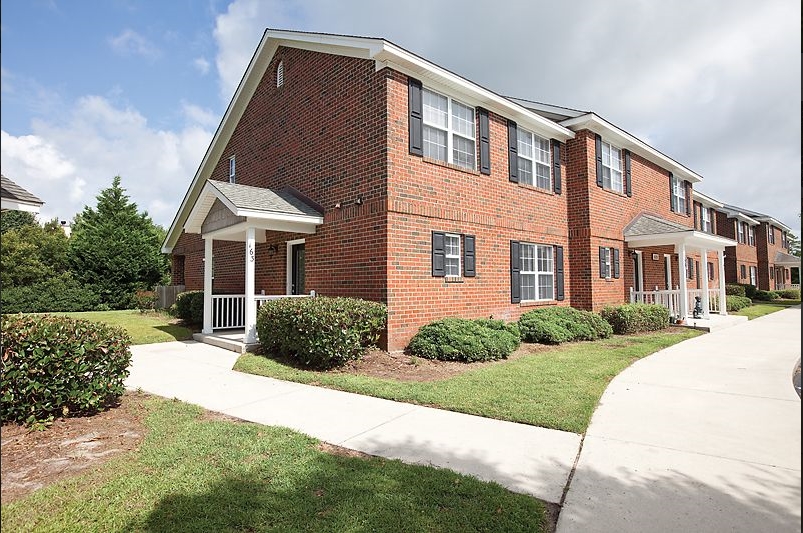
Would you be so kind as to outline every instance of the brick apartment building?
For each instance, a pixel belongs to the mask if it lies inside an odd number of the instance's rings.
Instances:
[[[594,310],[631,300],[663,302],[682,318],[688,314],[691,294],[700,294],[707,310],[724,298],[725,254],[736,240],[699,227],[693,187],[702,177],[596,114],[503,97],[382,39],[268,30],[260,43],[171,226],[162,250],[173,256],[173,283],[205,291],[204,332],[245,325],[245,342],[255,341],[255,312],[260,301],[278,295],[354,296],[388,304],[387,349],[402,350],[421,325],[444,316],[491,317],[513,320],[533,306],[565,305]]]

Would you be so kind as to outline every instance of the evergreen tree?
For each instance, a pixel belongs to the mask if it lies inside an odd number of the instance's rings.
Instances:
[[[0,281],[4,289],[26,286],[41,282],[66,272],[68,268],[67,255],[69,243],[57,219],[49,222],[43,227],[36,223],[35,218],[22,217],[6,219],[7,213],[3,213],[4,220],[12,222],[3,228],[2,241],[0,245]]]
[[[31,226],[38,225],[34,213],[12,210],[0,212],[0,234],[5,234],[8,230],[17,229],[24,226]]]
[[[121,185],[121,177],[115,176],[111,187],[102,191],[97,197],[97,209],[86,206],[75,220],[70,241],[69,257],[71,269],[79,281],[94,286],[104,303],[115,309],[129,308],[136,290],[149,289],[163,281],[168,271],[167,257],[161,253],[160,248],[164,231],[152,222],[146,212],[139,213],[136,204],[130,201]]]

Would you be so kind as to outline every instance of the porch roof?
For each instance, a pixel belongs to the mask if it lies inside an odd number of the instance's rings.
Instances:
[[[323,214],[317,206],[313,206],[289,189],[275,190],[212,180],[207,180],[188,217],[184,227],[186,233],[200,233],[221,240],[245,240],[245,230],[249,227],[266,230],[306,233],[314,233],[317,226],[323,223]],[[231,217],[228,222],[211,231],[204,231],[204,224],[214,205],[219,201],[230,211]]]
[[[783,252],[777,251],[774,259],[774,263],[776,266],[795,267],[801,267],[801,258],[787,254]]]
[[[655,215],[643,214],[637,217],[623,229],[625,240],[629,246],[657,246],[674,245],[676,252],[681,245],[714,251],[724,251],[726,246],[736,246],[736,241],[719,236],[695,230],[686,226],[662,218]]]

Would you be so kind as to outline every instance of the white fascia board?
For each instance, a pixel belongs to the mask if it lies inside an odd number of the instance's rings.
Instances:
[[[6,198],[2,198],[0,201],[0,209],[5,210],[11,210],[28,212],[33,213],[39,213],[40,208],[41,204],[35,204],[29,203],[13,200]]]
[[[724,251],[725,247],[736,245],[736,241],[727,238],[689,229],[691,230],[656,234],[641,235],[626,237],[625,240],[628,245],[637,246],[658,246],[673,245],[677,248],[682,244],[694,248],[705,248],[711,251],[715,251],[719,250]]]
[[[723,207],[725,205],[723,203],[719,202],[708,196],[696,190],[693,190],[693,199],[696,200],[704,206],[718,209]]]
[[[747,222],[749,225],[756,226],[760,225],[759,221],[748,216],[741,212],[732,210],[731,209],[723,208],[721,211],[725,213],[730,218],[734,218],[741,221]]]
[[[255,210],[237,209],[234,213],[238,216],[248,217],[249,219],[258,220],[281,221],[319,225],[323,223],[323,217],[319,217],[306,215],[293,215],[285,213],[271,212]]]
[[[775,226],[784,231],[790,232],[793,230],[781,222],[774,218],[769,216],[764,216],[762,217],[756,217],[756,219],[762,222],[766,222],[770,224]]]
[[[703,181],[703,177],[691,170],[634,136],[593,113],[589,113],[581,116],[563,121],[560,124],[568,128],[577,129],[587,129],[608,139],[621,148],[625,148],[642,156],[665,169],[672,171],[674,175],[691,182],[695,183]]]

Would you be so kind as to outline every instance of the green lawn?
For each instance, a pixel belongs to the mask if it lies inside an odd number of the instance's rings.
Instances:
[[[120,326],[127,330],[132,339],[133,345],[192,339],[192,331],[185,327],[175,324],[176,319],[163,312],[149,312],[143,313],[138,310],[120,310],[118,311],[78,312],[64,313],[54,313],[96,322],[104,322],[111,325]]]
[[[98,531],[205,532],[230,531],[321,532],[472,531],[545,532],[545,510],[543,504],[534,498],[510,492],[496,484],[484,482],[443,469],[406,465],[397,461],[336,456],[318,450],[318,441],[287,429],[204,418],[200,408],[176,401],[140,397],[147,415],[144,421],[150,430],[140,448],[87,473],[36,491],[25,499],[2,506],[2,531],[57,531],[80,532]]]
[[[444,409],[578,433],[585,433],[598,401],[611,379],[635,361],[654,352],[700,334],[692,329],[671,329],[664,332],[633,336],[617,336],[603,341],[571,343],[541,353],[528,355],[467,371],[457,376],[439,381],[425,382],[400,381],[338,373],[318,372],[295,369],[272,359],[252,354],[245,354],[238,359],[234,369],[244,372],[304,383],[311,383],[346,391],[389,399],[437,407]]]
[[[764,301],[759,301],[755,300],[753,305],[736,312],[732,314],[747,316],[749,320],[750,320],[785,309],[791,306],[800,305],[801,301],[799,300],[786,300]]]

